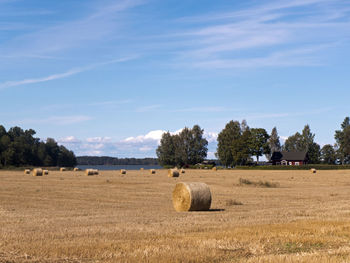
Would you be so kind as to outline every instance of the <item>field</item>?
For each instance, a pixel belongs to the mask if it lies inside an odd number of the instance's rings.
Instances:
[[[167,178],[165,170],[158,170],[153,176],[146,171],[128,171],[126,175],[122,175],[117,171],[103,171],[97,176],[85,176],[83,172],[51,172],[47,176],[35,177],[16,171],[0,171],[0,262],[350,262],[350,170],[322,171],[312,174],[308,171],[247,171],[243,170],[227,171],[189,170],[178,178]],[[175,183],[180,181],[192,181],[205,182],[210,186],[213,199],[211,210],[207,212],[174,212],[171,196]]]

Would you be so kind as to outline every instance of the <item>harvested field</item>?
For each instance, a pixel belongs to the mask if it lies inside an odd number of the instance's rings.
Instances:
[[[0,262],[350,262],[350,170],[325,171],[319,170],[315,175],[307,171],[255,171],[238,170],[234,171],[186,170],[186,174],[178,178],[169,178],[166,170],[157,170],[157,176],[149,174],[140,175],[140,171],[129,171],[123,176],[119,171],[101,171],[99,176],[85,176],[84,171],[62,173],[58,171],[50,171],[50,176],[35,177],[26,175],[21,171],[0,171]],[[172,192],[177,182],[204,182],[210,187],[212,198],[211,210],[206,212],[175,212],[172,202]],[[256,182],[263,181],[277,184],[279,187],[252,187],[238,184],[240,178]]]

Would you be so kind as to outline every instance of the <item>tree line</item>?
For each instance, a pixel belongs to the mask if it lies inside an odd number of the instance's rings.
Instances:
[[[0,125],[0,167],[17,166],[43,166],[47,167],[52,166],[61,166],[72,167],[76,165],[76,158],[73,152],[61,145],[59,146],[55,140],[49,137],[45,142],[33,136],[37,133],[33,129],[24,130],[19,127],[12,127],[7,132],[4,126]]]
[[[97,157],[99,156],[79,156],[78,155],[77,160],[78,165],[158,165],[158,159],[156,158],[117,158],[105,156]]]
[[[300,151],[307,152],[310,164],[350,164],[350,118],[346,117],[341,125],[340,130],[336,130],[334,136],[336,143],[333,145],[327,144],[322,147],[314,141],[315,135],[311,130],[308,124],[304,126],[303,130],[288,137],[282,146],[276,127],[273,128],[270,134],[263,128],[250,128],[244,119],[241,123],[233,120],[226,124],[225,128],[218,134],[216,156],[222,165],[227,166],[248,165],[254,163],[253,156],[259,163],[259,158],[264,155],[270,160],[272,153],[276,151]],[[163,134],[160,144],[156,151],[160,165],[167,165],[180,166],[193,165],[202,162],[207,156],[207,148],[208,142],[203,136],[204,131],[196,124],[192,129],[184,128],[180,134],[173,135],[168,132]]]

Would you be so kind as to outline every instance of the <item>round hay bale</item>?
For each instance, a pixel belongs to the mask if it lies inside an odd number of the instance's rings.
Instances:
[[[140,171],[144,171],[144,168],[140,168]]]
[[[91,176],[94,175],[94,169],[87,169],[86,168],[85,173],[87,176]]]
[[[66,168],[65,167],[61,167],[60,170],[60,172],[62,172],[66,171]]]
[[[93,169],[93,174],[95,175],[99,175],[99,171],[97,169]]]
[[[33,176],[42,176],[43,174],[43,170],[40,168],[36,168],[34,169],[33,170]]]
[[[179,177],[179,171],[176,169],[169,169],[168,172],[168,177]]]
[[[80,171],[81,169],[76,167],[72,170],[75,171]]]
[[[150,174],[155,174],[156,172],[156,170],[154,169],[150,169]]]
[[[311,174],[312,173],[316,173],[317,170],[315,168],[311,168],[313,169],[310,169]]]
[[[126,170],[125,169],[121,169],[120,172],[120,174],[126,174]]]
[[[173,205],[176,211],[180,212],[183,211],[208,211],[210,208],[212,199],[210,189],[208,185],[204,183],[198,182],[181,182],[177,183],[173,191],[172,196]]]
[[[43,170],[43,174],[46,175],[50,174],[49,173],[49,171],[47,170]]]
[[[186,173],[185,172],[185,169],[181,169],[180,172],[182,174]]]
[[[30,169],[25,169],[24,172],[24,174],[30,174]]]
[[[217,167],[213,167],[212,169],[213,171],[217,171]]]

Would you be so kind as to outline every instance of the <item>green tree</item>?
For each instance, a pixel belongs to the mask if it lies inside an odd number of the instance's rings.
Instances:
[[[271,134],[268,140],[268,145],[270,149],[270,153],[266,153],[265,155],[268,160],[270,160],[271,156],[273,152],[277,152],[281,151],[281,146],[280,139],[278,134],[277,129],[278,128],[274,127],[271,132]]]
[[[333,146],[329,144],[327,144],[323,146],[321,150],[321,158],[323,163],[326,164],[335,164],[337,159],[336,152]]]
[[[341,130],[339,130],[335,131],[335,139],[338,146],[338,147],[337,154],[338,152],[339,161],[343,164],[349,163],[350,161],[350,118],[346,117],[341,125]]]
[[[218,140],[217,138],[218,144],[217,151],[216,155],[224,166],[232,166],[235,164],[234,157],[235,153],[235,149],[238,148],[236,144],[237,144],[237,140],[239,140],[241,136],[241,130],[240,123],[237,121],[230,121],[230,122],[226,124],[225,128],[218,134]]]
[[[163,134],[160,143],[156,151],[157,156],[159,161],[159,164],[163,166],[166,165],[174,165],[176,164],[175,159],[175,150],[174,137],[168,132],[164,133]]]
[[[310,163],[315,163],[315,164],[320,162],[320,146],[316,143],[314,141],[315,134],[312,133],[310,128],[309,125],[305,125],[305,126],[301,134],[298,132],[287,139],[283,147],[285,151],[303,151],[308,153]]]
[[[268,142],[269,136],[265,129],[261,128],[252,128],[250,131],[250,136],[249,145],[250,153],[251,155],[256,156],[257,164],[259,161],[259,157],[263,155],[263,154],[267,154],[270,153],[270,148]]]

